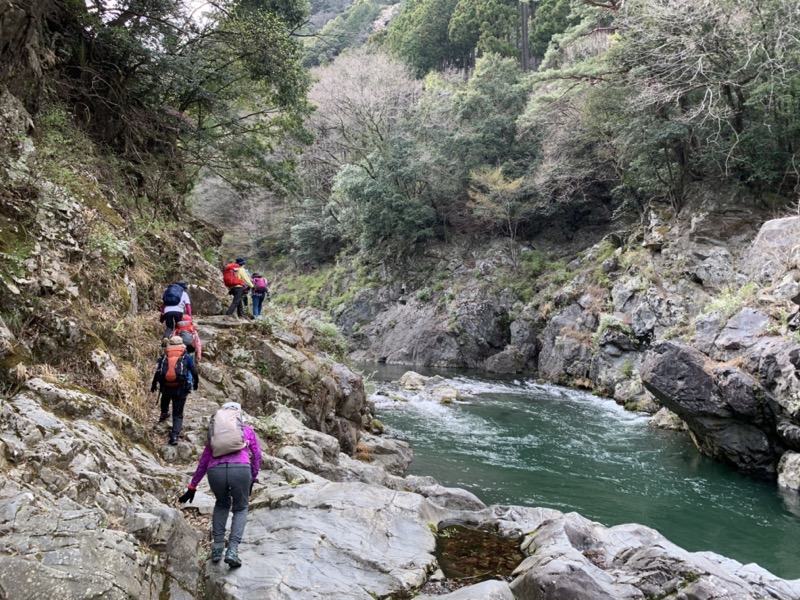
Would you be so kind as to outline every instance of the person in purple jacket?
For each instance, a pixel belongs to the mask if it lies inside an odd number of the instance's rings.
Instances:
[[[241,567],[242,562],[238,555],[238,546],[242,539],[247,519],[249,498],[260,469],[262,454],[256,434],[249,425],[243,424],[243,430],[245,445],[243,449],[218,457],[213,457],[211,445],[207,443],[187,490],[178,500],[182,503],[193,501],[197,486],[206,474],[212,491],[216,499],[212,520],[212,532],[213,538],[211,554],[211,560],[216,563],[222,560],[225,546],[226,521],[232,506],[233,513],[227,551],[224,560],[231,568]],[[222,408],[234,407],[241,411],[241,406],[234,402],[227,402]]]

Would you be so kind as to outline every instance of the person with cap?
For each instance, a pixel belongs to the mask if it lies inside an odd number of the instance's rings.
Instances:
[[[207,473],[209,485],[216,499],[212,519],[212,536],[211,561],[217,563],[223,559],[232,568],[240,567],[242,562],[238,554],[238,548],[243,536],[247,520],[249,500],[261,466],[262,453],[257,436],[252,428],[243,422],[240,403],[227,401],[210,420],[208,440],[187,490],[179,499],[180,503],[193,502],[198,484]],[[232,446],[234,451],[221,454],[213,449],[220,446],[221,442],[215,444],[214,423],[234,421],[239,431],[238,443]],[[225,538],[227,518],[232,508],[232,515],[227,554],[225,550]],[[220,428],[220,432],[228,432],[228,428]]]
[[[191,316],[192,314],[190,297],[186,291],[188,284],[184,281],[179,281],[178,283],[169,285],[163,295],[162,300],[160,322],[165,323],[164,339],[168,340],[173,334],[176,324],[183,318],[184,314]]]
[[[247,261],[243,258],[239,257],[232,263],[230,263],[223,268],[223,281],[233,298],[229,307],[225,314],[231,316],[235,310],[239,318],[244,317],[243,298],[249,289],[253,287],[253,283],[244,266]]]
[[[151,392],[160,391],[160,405],[161,411],[159,423],[166,421],[170,417],[169,408],[172,403],[172,426],[169,438],[169,445],[177,445],[182,426],[184,409],[187,397],[192,389],[196,391],[199,385],[199,377],[193,357],[187,353],[183,340],[180,336],[172,336],[167,342],[162,356],[158,361],[156,371],[151,384]]]

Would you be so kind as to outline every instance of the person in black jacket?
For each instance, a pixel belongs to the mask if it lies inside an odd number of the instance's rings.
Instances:
[[[169,439],[169,445],[177,445],[179,435],[182,428],[184,408],[190,389],[197,390],[199,383],[199,377],[193,357],[187,353],[182,337],[174,336],[169,339],[163,355],[160,359],[151,386],[151,392],[156,392],[160,387],[160,400],[161,414],[158,422],[164,422],[170,415],[169,411],[170,403],[172,403],[172,427]],[[185,355],[186,372],[183,379],[172,383],[165,381],[161,375],[166,370],[162,368],[163,361],[168,361],[172,355],[177,361]]]

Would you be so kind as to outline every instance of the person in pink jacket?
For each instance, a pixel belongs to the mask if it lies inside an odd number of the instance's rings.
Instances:
[[[245,447],[240,450],[217,457],[213,456],[211,445],[207,443],[201,456],[196,470],[186,492],[178,499],[182,503],[194,501],[196,487],[207,473],[210,487],[216,499],[212,520],[212,543],[211,560],[216,563],[223,559],[232,568],[240,567],[242,563],[238,555],[238,546],[242,539],[247,519],[249,498],[260,469],[262,454],[258,439],[253,429],[244,423],[243,428]],[[233,510],[227,553],[224,553],[227,516]],[[227,402],[220,409],[235,408],[241,411],[241,406],[235,402]]]

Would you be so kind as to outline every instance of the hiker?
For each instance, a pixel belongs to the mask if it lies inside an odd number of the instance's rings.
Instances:
[[[184,315],[182,319],[176,324],[174,333],[181,337],[186,348],[186,352],[194,358],[196,364],[200,362],[202,355],[202,343],[197,330],[190,315]]]
[[[216,498],[212,520],[212,540],[211,559],[215,564],[223,558],[225,543],[226,524],[229,512],[233,511],[227,552],[224,559],[231,568],[238,568],[242,563],[238,555],[238,547],[243,535],[247,519],[249,499],[260,469],[262,454],[256,434],[249,425],[244,424],[240,403],[226,402],[214,415],[209,423],[208,440],[187,490],[179,499],[180,503],[192,502],[198,485],[207,472],[210,487]]]
[[[169,407],[172,402],[172,427],[169,438],[169,445],[177,445],[178,438],[182,427],[184,409],[187,397],[191,389],[197,391],[199,384],[199,378],[193,358],[187,354],[184,343],[180,336],[174,336],[169,339],[162,356],[158,362],[156,371],[151,386],[151,392],[160,391],[160,404],[161,412],[158,423],[164,422],[170,416]]]
[[[173,334],[177,322],[181,320],[184,314],[192,315],[190,298],[186,292],[187,284],[184,280],[177,283],[169,285],[162,296],[162,300],[160,322],[165,323],[164,339],[169,339]]]
[[[259,319],[263,302],[265,299],[269,300],[269,291],[267,281],[258,273],[254,273],[252,278],[253,284],[252,294],[253,314],[255,319]]]
[[[240,318],[244,316],[243,303],[243,298],[249,289],[253,287],[253,283],[244,266],[247,261],[243,258],[239,257],[232,263],[227,264],[223,270],[223,281],[233,298],[229,307],[225,314],[231,316],[235,310]]]

